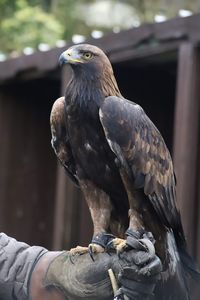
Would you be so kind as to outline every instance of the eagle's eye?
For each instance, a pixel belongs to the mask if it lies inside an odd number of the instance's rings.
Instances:
[[[83,54],[83,58],[87,60],[91,59],[93,56],[94,55],[90,52],[86,52]]]

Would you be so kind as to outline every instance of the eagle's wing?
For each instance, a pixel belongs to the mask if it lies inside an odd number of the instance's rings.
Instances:
[[[65,119],[65,101],[64,97],[59,97],[55,102],[52,108],[51,114],[50,117],[50,122],[52,138],[51,143],[52,141],[52,146],[59,160],[64,167],[67,173],[73,182],[77,185],[79,185],[78,180],[76,174],[76,166],[73,157],[69,142],[69,138],[67,132],[67,127]]]
[[[148,197],[161,220],[166,226],[176,229],[181,227],[180,215],[176,207],[175,180],[172,162],[170,154],[160,133],[139,105],[122,98],[112,96],[106,98],[99,111],[100,119],[108,142],[110,147],[117,157],[121,165],[127,172],[132,179],[135,188],[143,188],[145,193]]]

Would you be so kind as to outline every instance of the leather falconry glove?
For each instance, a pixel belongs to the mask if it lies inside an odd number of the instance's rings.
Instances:
[[[129,250],[121,253],[119,262],[122,267],[118,275],[118,279],[121,286],[115,294],[114,300],[130,300],[134,299],[139,300],[147,300],[151,299],[154,295],[153,293],[157,282],[160,278],[160,274],[162,270],[162,265],[160,259],[155,255],[154,241],[153,236],[149,233],[143,233],[138,231],[134,234],[132,231],[130,236],[127,231],[127,243]],[[140,235],[140,239],[138,238]]]
[[[70,252],[63,252],[51,262],[46,274],[44,283],[47,288],[52,286],[60,288],[69,300],[78,300],[82,299],[95,300],[110,300],[117,299],[140,300],[138,299],[148,300],[152,296],[156,283],[159,278],[162,267],[160,259],[155,254],[155,250],[152,242],[148,239],[138,239],[134,237],[127,237],[128,250],[123,252],[119,256],[115,253],[102,253],[94,254],[94,262],[91,258],[89,254],[71,256]],[[112,285],[107,271],[111,268],[113,272],[120,288],[113,294]]]

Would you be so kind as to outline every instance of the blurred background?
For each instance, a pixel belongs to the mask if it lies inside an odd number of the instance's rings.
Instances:
[[[99,0],[94,1],[78,0],[42,0],[0,0],[0,230],[16,238],[32,245],[37,244],[53,249],[67,249],[78,244],[87,246],[92,234],[92,226],[88,209],[78,189],[73,186],[58,163],[51,147],[49,116],[53,103],[59,96],[64,94],[66,84],[70,77],[70,71],[67,67],[61,70],[58,66],[58,58],[61,52],[74,43],[87,42],[101,47],[108,55],[112,63],[119,86],[124,96],[140,104],[157,126],[164,137],[173,157],[177,179],[177,195],[190,251],[200,262],[200,187],[199,171],[200,163],[200,137],[199,133],[200,115],[199,111],[200,93],[200,53],[199,49],[200,39],[200,0],[123,0],[119,1]]]
[[[149,22],[162,22],[166,20],[177,16],[186,17],[200,10],[200,0],[111,0],[44,0],[40,1],[36,0],[0,0],[0,46],[1,56],[11,52],[13,56],[20,52],[29,53],[34,49],[43,49],[61,44],[63,39],[64,41],[72,39],[75,42],[80,41],[89,36],[100,37],[103,33],[111,31],[117,32],[121,30],[140,26],[141,24]]]

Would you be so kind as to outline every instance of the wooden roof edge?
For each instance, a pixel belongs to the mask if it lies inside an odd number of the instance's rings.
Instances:
[[[90,38],[85,41],[100,47],[112,58],[113,53],[118,52],[118,58],[120,61],[120,52],[130,48],[134,49],[142,45],[151,46],[157,44],[169,43],[171,41],[190,41],[194,43],[200,43],[200,33],[199,29],[200,23],[200,14],[196,14],[185,18],[178,17],[161,23],[145,24],[139,27],[122,31],[118,33],[109,33],[99,39]],[[14,58],[10,58],[0,63],[0,81],[4,81],[13,77],[18,73],[27,71],[31,69],[35,69],[39,71],[47,72],[57,68],[58,64],[58,58],[61,52],[62,52],[73,43],[69,41],[64,47],[60,48],[56,47],[44,52],[39,51],[39,50],[30,55],[24,55]]]

